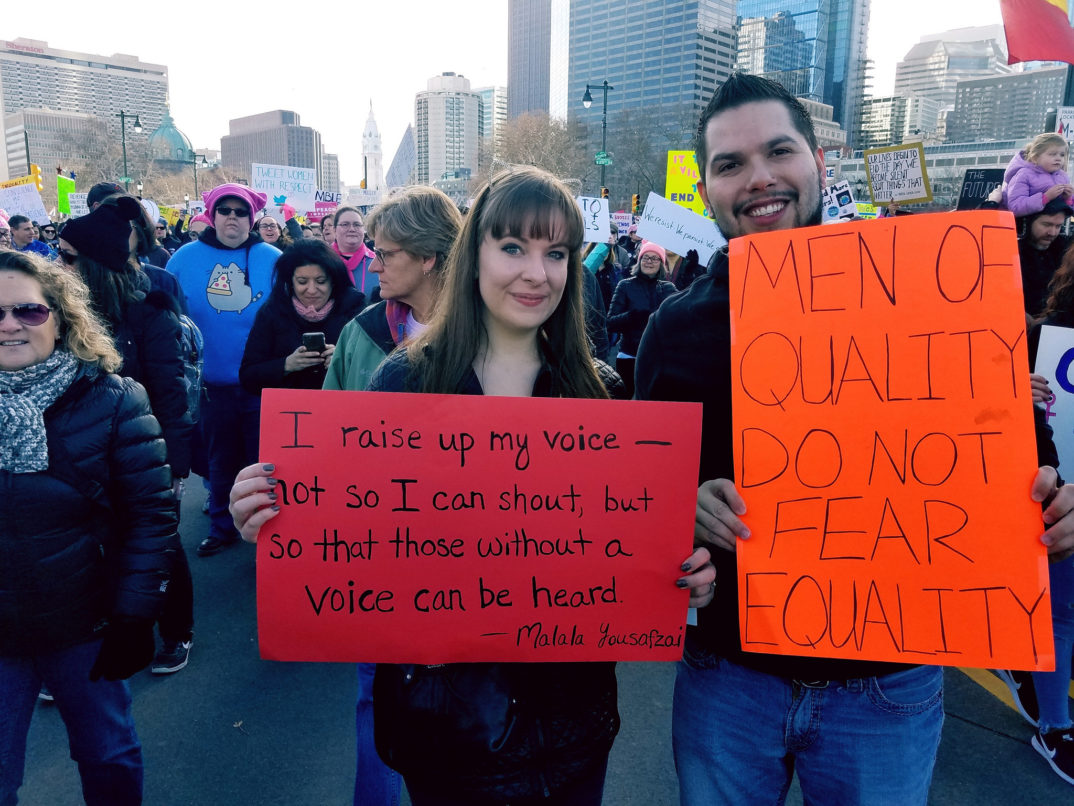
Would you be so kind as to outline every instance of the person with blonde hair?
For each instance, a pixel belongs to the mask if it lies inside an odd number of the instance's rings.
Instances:
[[[1003,193],[1005,206],[1016,216],[1024,216],[1039,213],[1054,199],[1061,197],[1067,206],[1071,206],[1074,199],[1074,189],[1065,170],[1069,148],[1064,137],[1056,133],[1044,133],[1037,136],[1021,151],[1013,157],[1004,174]]]
[[[38,257],[9,251],[0,253],[0,480],[5,492],[0,498],[0,714],[0,803],[15,803],[23,775],[27,734],[39,689],[46,685],[59,708],[81,776],[83,797],[88,804],[139,804],[142,797],[142,756],[131,713],[131,695],[124,680],[150,663],[154,654],[153,626],[166,587],[169,556],[178,544],[175,501],[160,426],[152,415],[146,393],[136,382],[114,375],[122,361],[106,329],[91,310],[88,291],[78,276]]]

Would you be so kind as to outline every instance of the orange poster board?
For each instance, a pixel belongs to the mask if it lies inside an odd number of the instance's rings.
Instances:
[[[681,657],[689,593],[676,587],[681,562],[691,553],[702,408],[697,404],[266,389],[261,401],[261,458],[276,465],[281,512],[260,530],[257,552],[258,625],[262,657],[276,660],[385,662],[671,660]]]
[[[1018,669],[1053,669],[1048,577],[1040,506],[1029,499],[1036,459],[1019,265],[1013,220],[1009,213],[971,212],[923,215],[808,228],[732,240],[730,290],[736,483],[746,502],[751,538],[738,543],[740,633],[745,650],[768,653]]]

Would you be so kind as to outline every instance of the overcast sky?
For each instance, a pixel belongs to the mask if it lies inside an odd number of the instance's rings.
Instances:
[[[390,0],[306,3],[258,3],[206,2],[183,4],[55,0],[42,7],[5,15],[0,34],[5,39],[22,37],[45,40],[53,47],[101,54],[128,53],[169,68],[172,113],[179,128],[191,138],[195,147],[218,147],[229,119],[279,108],[297,111],[303,123],[321,131],[325,151],[339,154],[343,182],[354,185],[361,179],[361,137],[371,102],[382,138],[386,171],[408,123],[412,123],[414,94],[425,89],[427,78],[449,70],[469,77],[473,87],[507,84],[506,0]],[[895,64],[922,35],[963,26],[999,23],[999,0],[872,0],[869,50],[874,62],[874,95],[890,92]]]

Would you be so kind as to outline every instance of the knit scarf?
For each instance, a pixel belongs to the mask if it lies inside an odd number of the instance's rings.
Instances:
[[[17,371],[0,371],[0,468],[19,474],[45,471],[48,467],[48,450],[44,411],[61,396],[76,378],[85,365],[68,351],[57,349],[44,361]]]
[[[300,302],[293,294],[291,298],[295,312],[306,321],[317,322],[323,321],[330,313],[334,305],[334,299],[329,299],[319,311],[311,306],[307,306]]]

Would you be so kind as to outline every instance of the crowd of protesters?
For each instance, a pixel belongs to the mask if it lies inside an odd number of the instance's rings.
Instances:
[[[265,194],[232,182],[206,192],[204,212],[173,228],[116,185],[104,182],[88,193],[89,214],[59,224],[0,214],[0,628],[0,804],[13,804],[22,781],[27,733],[36,700],[54,700],[65,722],[87,804],[140,804],[143,772],[126,679],[147,667],[161,676],[181,671],[191,658],[195,577],[179,540],[179,501],[191,473],[207,486],[207,520],[196,553],[206,559],[256,536],[278,511],[273,463],[258,461],[260,395],[267,388],[684,401],[704,403],[693,553],[667,574],[699,610],[678,669],[673,710],[674,751],[682,804],[782,802],[797,771],[806,802],[925,804],[944,720],[941,667],[760,655],[742,650],[734,556],[749,495],[733,478],[731,431],[728,253],[725,247],[703,268],[695,251],[680,257],[628,230],[583,250],[583,221],[572,194],[559,179],[537,168],[514,168],[491,177],[464,215],[441,191],[421,186],[394,193],[368,213],[350,205],[304,224],[291,208],[269,211]],[[482,804],[598,805],[619,720],[614,663],[358,665],[356,806],[397,804],[404,783],[415,806]],[[698,193],[727,238],[820,224],[824,163],[807,111],[778,84],[737,73],[723,84],[701,115],[697,135]],[[1049,559],[1056,665],[1055,672],[997,671],[1036,730],[1031,742],[1059,777],[1074,785],[1074,730],[1068,700],[1074,624],[1074,488],[1059,484],[1048,426],[1037,416],[1040,467],[1031,481]],[[1014,158],[994,203],[1016,213],[1030,354],[1044,324],[1074,327],[1074,253],[1063,235],[1074,198],[1062,138],[1042,134]],[[464,741],[491,703],[527,703],[502,741],[479,746]],[[410,699],[414,678],[445,707],[431,712]],[[1051,392],[1046,377],[1033,377],[1034,400],[1042,404]],[[480,691],[480,704],[442,693]],[[814,715],[789,733],[784,729],[804,711]]]

